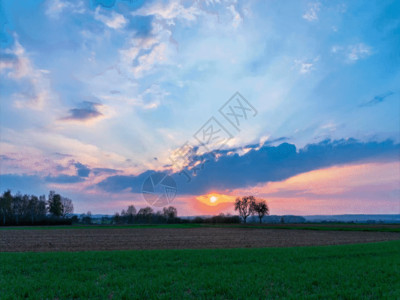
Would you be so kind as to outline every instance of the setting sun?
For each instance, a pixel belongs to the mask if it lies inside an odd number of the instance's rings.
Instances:
[[[210,198],[210,202],[213,203],[214,203],[219,199],[215,196],[211,196]]]

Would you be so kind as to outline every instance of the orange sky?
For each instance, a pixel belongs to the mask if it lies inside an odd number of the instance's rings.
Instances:
[[[300,174],[279,182],[272,182],[244,189],[238,189],[230,191],[220,191],[198,196],[189,197],[191,205],[197,213],[202,214],[234,213],[233,204],[236,196],[253,195],[267,200],[271,214],[299,214],[304,215],[317,214],[386,213],[400,213],[400,184],[398,180],[400,176],[400,162],[393,163],[370,163],[327,168]]]

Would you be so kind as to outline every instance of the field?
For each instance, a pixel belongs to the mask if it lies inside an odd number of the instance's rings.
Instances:
[[[363,298],[372,299],[381,298],[400,299],[400,233],[396,232],[396,226],[390,226],[381,232],[381,227],[371,226],[375,231],[348,231],[318,230],[281,229],[255,226],[165,226],[140,226],[49,228],[12,229],[0,230],[0,250],[5,252],[0,252],[0,299],[34,298],[39,299],[181,299],[205,299],[314,298],[348,299]],[[153,250],[126,250],[122,249],[157,249]],[[395,232],[385,232],[390,228]]]
[[[246,226],[226,226],[200,227],[183,226],[172,228],[165,226],[140,226],[116,227],[72,228],[45,230],[47,229],[25,230],[0,230],[0,250],[5,251],[74,251],[97,250],[132,250],[155,249],[194,249],[217,248],[246,248],[269,247],[283,247],[343,244],[384,241],[400,239],[400,233],[396,232],[360,231],[307,230],[285,229],[272,229],[268,227]]]

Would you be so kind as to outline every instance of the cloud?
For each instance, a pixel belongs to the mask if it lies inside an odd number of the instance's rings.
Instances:
[[[6,71],[8,77],[17,82],[22,82],[26,80],[28,84],[25,89],[12,95],[16,107],[19,108],[27,108],[26,107],[37,110],[42,110],[51,97],[50,86],[49,81],[46,76],[50,71],[35,68],[24,48],[19,42],[16,34],[14,37],[15,41],[13,49],[7,49],[3,51],[0,66],[0,72]]]
[[[370,47],[362,43],[358,43],[360,44],[353,45],[349,47],[348,59],[351,61],[356,61],[360,59],[365,58],[371,55],[372,52]]]
[[[306,214],[359,213],[363,214],[374,213],[390,213],[398,210],[399,198],[399,172],[400,162],[396,161],[380,163],[364,163],[329,167],[299,174],[282,181],[272,182],[257,185],[253,187],[233,190],[230,194],[235,195],[251,194],[259,197],[268,199],[268,205],[275,215],[283,213]]]
[[[372,47],[369,46],[363,43],[357,43],[359,44],[350,45],[345,47],[341,46],[337,46],[337,45],[332,47],[331,52],[337,54],[342,54],[347,62],[349,63],[353,63],[359,60],[364,59],[368,57],[373,54]]]
[[[261,147],[255,147],[240,156],[237,152],[239,148],[215,152],[217,158],[205,162],[205,155],[191,157],[193,164],[183,170],[192,176],[191,181],[187,182],[187,176],[182,171],[172,174],[178,184],[178,192],[182,194],[195,194],[199,195],[208,193],[212,191],[224,191],[239,188],[250,187],[261,183],[284,180],[295,175],[326,167],[349,164],[366,161],[378,161],[397,160],[400,144],[394,144],[390,140],[383,142],[368,142],[364,143],[353,139],[334,141],[328,140],[315,144],[310,144],[298,151],[294,144],[284,143],[277,146],[272,146],[265,144]],[[149,170],[141,174],[127,176],[121,175],[108,177],[97,185],[102,189],[111,192],[127,190],[135,193],[139,193],[144,180],[153,172]],[[193,166],[199,166],[199,162],[204,162],[203,169],[199,168],[195,177]]]
[[[169,20],[169,24],[174,24],[174,19],[182,19],[190,21],[196,20],[197,16],[201,14],[201,10],[194,6],[185,7],[178,1],[174,0],[167,3],[157,2],[153,2],[148,4],[134,12],[133,15],[138,15],[147,16],[152,15],[159,19]]]
[[[320,11],[321,3],[317,2],[315,3],[310,3],[309,2],[307,11],[304,13],[302,17],[306,20],[310,22],[317,21],[318,19],[318,12]]]
[[[0,155],[0,160],[5,161],[14,161],[15,159],[9,156],[5,155]]]
[[[371,100],[365,102],[359,105],[360,107],[371,106],[375,105],[384,101],[389,97],[395,94],[395,93],[391,91],[387,91],[389,92],[383,93],[379,95],[374,96]]]
[[[77,175],[80,177],[88,177],[91,171],[88,167],[78,162],[74,164],[74,165],[77,170]]]
[[[119,170],[108,168],[94,168],[90,171],[92,171],[94,175],[103,174],[114,174],[119,172]]]
[[[62,175],[52,176],[47,176],[45,179],[46,182],[53,183],[66,184],[83,182],[85,179],[80,176],[71,175],[61,174]]]
[[[296,67],[297,66],[299,69],[299,73],[301,74],[305,74],[309,73],[314,70],[314,66],[317,61],[318,63],[319,57],[319,56],[311,60],[295,60],[294,62]]]
[[[135,78],[139,78],[155,71],[159,66],[171,64],[171,58],[174,52],[173,48],[170,44],[170,40],[172,35],[171,31],[158,26],[152,30],[149,36],[138,36],[133,38],[130,42],[131,46],[128,48],[120,51],[121,59],[121,69],[127,69],[129,73],[132,73]]]
[[[104,115],[99,111],[99,108],[104,105],[99,103],[87,101],[85,101],[81,103],[80,108],[74,108],[69,110],[69,115],[61,119],[62,120],[86,121],[98,118]]]
[[[127,21],[124,16],[113,11],[112,11],[110,16],[102,15],[100,12],[100,8],[98,7],[95,12],[95,19],[100,21],[102,22],[107,26],[113,29],[120,29],[124,27],[127,23]]]
[[[154,171],[147,171],[136,176],[134,175],[119,175],[111,176],[102,181],[97,184],[97,186],[106,191],[111,192],[118,192],[126,190],[133,192],[140,192],[144,182],[150,175],[154,173]]]
[[[232,26],[235,28],[236,28],[241,24],[243,20],[240,14],[236,9],[234,5],[232,4],[227,7],[228,9],[231,13],[233,18],[232,22]]]
[[[46,8],[45,14],[51,18],[57,19],[63,12],[68,10],[69,11],[73,13],[79,13],[81,14],[85,12],[84,5],[85,4],[81,1],[76,2],[78,3],[74,3],[70,1],[56,0],[49,0],[47,6],[47,10]]]

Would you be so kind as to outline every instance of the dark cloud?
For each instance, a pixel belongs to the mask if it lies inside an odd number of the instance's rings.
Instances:
[[[95,174],[93,175],[103,174],[101,173],[115,174],[119,172],[118,170],[109,168],[93,168],[92,171]]]
[[[395,94],[394,92],[390,91],[387,92],[379,95],[377,95],[370,100],[359,105],[361,106],[359,107],[372,106],[382,102],[387,98]]]
[[[84,121],[102,116],[102,113],[98,111],[98,107],[102,106],[102,104],[94,102],[89,101],[85,101],[81,103],[79,108],[74,108],[69,110],[69,115],[66,117],[62,118],[62,120],[73,120]]]
[[[15,159],[6,155],[0,155],[0,160],[7,161],[11,161],[15,160]]]
[[[74,165],[77,170],[77,176],[82,177],[88,177],[91,171],[88,167],[84,165],[79,162],[78,162],[74,164]]]
[[[97,184],[101,188],[106,191],[113,192],[117,192],[127,190],[137,193],[141,191],[141,188],[145,179],[155,172],[152,171],[147,171],[137,176],[133,175],[129,176],[123,175],[119,175],[111,176]]]
[[[57,164],[55,167],[57,171],[63,171],[68,170],[68,167],[62,166],[64,165]]]
[[[76,183],[84,181],[84,178],[80,177],[81,176],[70,175],[60,174],[62,175],[54,176],[47,176],[45,179],[46,182],[53,183],[67,184],[72,183]]]
[[[60,158],[71,157],[73,156],[69,154],[66,154],[58,152],[54,152],[53,155]]]
[[[239,149],[231,149],[227,151],[220,151],[214,152],[214,156],[209,154],[192,157],[192,164],[184,171],[192,176],[190,183],[184,172],[171,174],[178,184],[178,192],[182,194],[203,194],[213,190],[222,190],[248,187],[271,181],[280,181],[301,173],[328,167],[359,162],[370,162],[399,160],[400,144],[395,144],[390,140],[382,142],[368,142],[364,143],[353,139],[333,141],[326,140],[316,144],[310,144],[298,150],[294,144],[285,143],[275,146],[265,144],[261,147],[253,147],[245,154],[241,156],[235,152]],[[153,171],[147,171],[137,176],[110,176],[97,185],[106,191],[113,192],[124,190],[140,193],[142,184]],[[203,169],[199,168],[196,176],[193,177],[194,170],[192,166],[198,161],[203,162]]]

